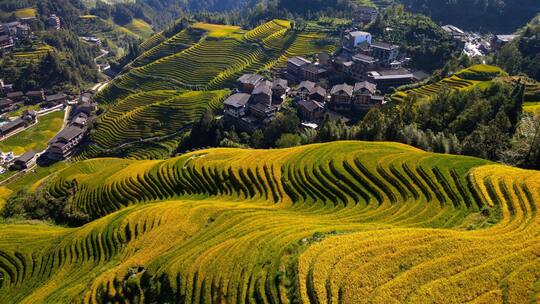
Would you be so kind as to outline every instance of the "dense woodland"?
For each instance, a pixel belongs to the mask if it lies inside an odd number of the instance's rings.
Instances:
[[[518,32],[518,38],[511,43],[503,47],[501,51],[495,56],[496,63],[512,74],[524,73],[540,82],[540,14],[532,21]]]
[[[43,87],[49,91],[55,91],[63,89],[67,89],[74,92],[80,91],[82,83],[93,83],[99,80],[98,72],[93,60],[99,52],[97,48],[81,42],[73,32],[66,30],[61,30],[57,32],[44,32],[40,34],[40,39],[54,48],[54,51],[50,51],[42,59],[29,62],[23,67],[16,67],[17,61],[12,55],[8,55],[3,59],[3,63],[0,69],[0,78],[4,78],[6,82],[13,83],[16,89],[25,91]]]
[[[536,13],[540,11],[540,2],[533,0],[485,0],[481,1],[461,0],[399,0],[405,5],[407,9],[430,16],[434,21],[444,24],[453,24],[468,30],[483,31],[485,32],[492,31],[500,33],[512,33],[533,17]]]

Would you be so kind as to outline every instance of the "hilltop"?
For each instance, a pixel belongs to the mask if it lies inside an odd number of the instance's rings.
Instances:
[[[0,238],[0,273],[2,277],[0,301],[21,302],[105,302],[109,301],[198,303],[205,302],[321,303],[331,301],[362,304],[366,298],[383,304],[391,301],[421,303],[428,299],[437,302],[460,303],[471,301],[490,302],[524,302],[539,297],[535,287],[539,266],[535,261],[539,242],[537,209],[540,203],[540,173],[498,165],[475,158],[428,153],[405,145],[392,143],[336,142],[279,150],[210,149],[198,151],[164,161],[136,161],[113,159],[95,159],[76,163],[31,186],[28,199],[44,203],[63,202],[64,210],[55,220],[91,220],[88,224],[76,228],[23,224],[2,224]]]

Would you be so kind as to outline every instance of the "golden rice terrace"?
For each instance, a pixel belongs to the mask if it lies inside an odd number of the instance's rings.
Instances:
[[[382,303],[539,303],[540,297],[540,172],[517,169],[474,158],[429,153],[402,144],[355,142],[337,142],[279,150],[212,149],[195,152],[167,160],[141,161],[118,159],[95,159],[78,162],[32,186],[34,190],[42,187],[55,197],[68,199],[68,208],[90,215],[91,222],[78,228],[66,228],[41,224],[4,223],[0,225],[0,302],[9,303]]]

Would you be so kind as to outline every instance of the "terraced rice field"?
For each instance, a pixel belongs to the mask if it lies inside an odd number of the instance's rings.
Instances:
[[[47,54],[53,50],[49,45],[38,46],[35,50],[29,51],[24,51],[14,52],[13,54],[15,58],[19,61],[26,62],[40,59],[47,55]]]
[[[283,67],[287,57],[299,55],[308,55],[320,52],[331,52],[335,51],[335,45],[318,43],[327,34],[317,33],[305,33],[292,30],[288,21],[274,20],[260,26],[250,31],[246,31],[236,27],[211,24],[197,23],[173,36],[164,42],[150,48],[134,61],[134,69],[124,75],[120,76],[103,90],[98,97],[103,102],[111,102],[137,92],[152,90],[168,90],[172,89],[203,90],[219,89],[230,84],[243,73],[255,72],[276,67]],[[147,43],[147,48],[154,43]]]
[[[142,139],[164,136],[176,132],[195,121],[208,109],[215,109],[221,106],[221,101],[228,95],[228,90],[210,91],[178,91],[169,90],[165,91],[153,91],[135,94],[121,100],[109,108],[104,115],[100,116],[96,124],[95,129],[91,137],[95,144],[107,150],[128,142],[135,142]]]
[[[539,299],[540,259],[540,223],[537,211],[540,206],[540,172],[523,170],[494,164],[475,158],[434,154],[397,143],[335,142],[280,150],[215,149],[199,151],[168,160],[138,161],[119,159],[95,159],[77,163],[42,180],[40,185],[57,197],[69,197],[68,208],[88,213],[95,220],[79,228],[23,224],[0,224],[0,301],[28,303],[84,302],[277,303],[537,303]]]
[[[421,87],[403,91],[399,91],[392,95],[392,99],[399,102],[405,100],[408,94],[414,93],[421,99],[430,99],[439,92],[445,86],[453,90],[467,90],[476,87],[482,88],[491,83],[491,81],[500,76],[506,76],[506,73],[499,68],[494,66],[484,65],[475,65],[471,67],[458,72],[450,77],[445,78],[438,82],[422,86]]]
[[[143,66],[163,57],[170,56],[190,47],[199,41],[204,33],[204,31],[189,28],[184,30],[183,30],[172,37],[160,43],[146,51],[133,62],[131,66],[138,67]]]

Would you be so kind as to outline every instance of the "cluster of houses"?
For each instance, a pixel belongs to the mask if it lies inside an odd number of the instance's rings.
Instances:
[[[29,38],[32,33],[29,22],[14,21],[12,22],[0,24],[0,55],[3,54],[10,53],[17,44],[21,41]]]
[[[249,131],[253,131],[259,128],[263,128],[270,123],[276,113],[280,110],[281,104],[285,99],[289,89],[287,80],[283,79],[276,79],[272,81],[265,80],[261,75],[255,74],[244,74],[238,80],[238,91],[224,101],[225,114],[225,118],[242,129]]]
[[[411,71],[402,66],[410,60],[399,53],[400,46],[386,42],[374,41],[372,35],[367,32],[356,30],[349,30],[345,32],[342,42],[343,47],[341,52],[332,58],[331,65],[334,71],[342,73],[357,81],[367,81],[376,84],[380,91],[387,92],[390,88],[394,88],[412,83],[418,80]]]
[[[450,35],[457,44],[459,48],[463,50],[464,53],[472,57],[477,56],[483,56],[499,50],[505,45],[511,42],[515,39],[516,35],[512,34],[502,35],[495,35],[490,33],[482,34],[467,32],[451,24],[442,26],[442,29]]]
[[[25,92],[13,90],[13,85],[7,85],[0,79],[0,114],[7,113],[18,110],[23,105],[35,105],[40,104],[42,108],[50,108],[67,102],[68,97],[65,93],[46,94],[43,89],[33,90]]]
[[[65,159],[73,155],[84,136],[88,128],[88,123],[91,120],[96,109],[96,105],[92,100],[92,95],[88,93],[84,93],[80,97],[76,105],[73,106],[71,111],[68,124],[49,142],[46,150],[42,153],[31,150],[15,158],[12,152],[5,154],[0,154],[0,163],[3,165],[8,165],[15,170],[26,170],[32,168],[36,163],[39,156],[44,155],[47,159],[55,161]],[[37,122],[37,113],[34,111],[25,111],[21,116],[7,123],[0,126],[0,138],[17,131],[25,128],[32,124]],[[0,174],[1,172],[3,167],[0,167]]]
[[[17,131],[22,130],[31,125],[35,123],[37,115],[35,111],[30,110],[26,110],[18,117],[9,121],[5,121],[0,124],[0,139],[1,139]]]
[[[63,160],[73,155],[76,149],[81,142],[88,128],[88,123],[96,109],[96,105],[92,100],[92,95],[89,93],[85,93],[81,95],[77,104],[73,106],[70,117],[69,122],[66,127],[62,130],[48,143],[48,147],[46,151],[46,156],[51,160],[57,161],[58,160]]]
[[[358,82],[368,81],[376,85],[379,90],[386,93],[392,88],[396,88],[400,86],[410,84],[419,80],[418,75],[403,66],[409,59],[400,54],[399,46],[383,42],[374,42],[370,33],[356,30],[349,30],[344,33],[341,51],[333,56],[326,54],[318,54],[316,62],[300,57],[289,58],[287,65],[286,78],[293,83],[297,83],[303,81],[308,81],[317,82],[330,76],[340,75]]]
[[[257,129],[264,129],[281,109],[282,103],[289,97],[305,125],[315,127],[326,117],[332,120],[350,121],[347,117],[353,113],[367,111],[374,107],[381,107],[384,103],[384,99],[376,85],[367,81],[358,82],[353,85],[349,85],[345,83],[333,86],[330,91],[314,82],[309,80],[303,80],[291,90],[288,80],[280,78],[269,80],[258,74],[244,74],[237,81],[238,90],[224,101],[224,111],[226,121],[230,122],[240,129],[251,132]],[[303,61],[305,58],[293,58],[293,61]]]
[[[11,53],[15,47],[19,45],[21,41],[29,39],[33,40],[37,39],[33,33],[30,25],[38,19],[35,17],[25,17],[16,21],[0,24],[0,55]],[[51,30],[59,30],[61,27],[61,22],[59,16],[52,14],[46,20],[46,27]]]
[[[248,131],[266,127],[280,110],[284,99],[289,98],[295,107],[304,125],[316,127],[325,118],[346,122],[357,113],[364,113],[375,107],[380,107],[386,102],[383,94],[394,88],[417,81],[417,76],[403,66],[409,59],[400,54],[398,45],[374,41],[370,33],[357,30],[347,30],[343,36],[341,50],[336,55],[318,54],[312,60],[302,57],[289,58],[282,78],[268,80],[258,74],[244,74],[237,81],[237,91],[224,101],[225,120],[233,123],[240,129]],[[353,25],[367,24],[375,20],[378,15],[377,8],[360,6],[353,13]],[[350,83],[340,83],[326,88],[329,78],[344,78]]]

